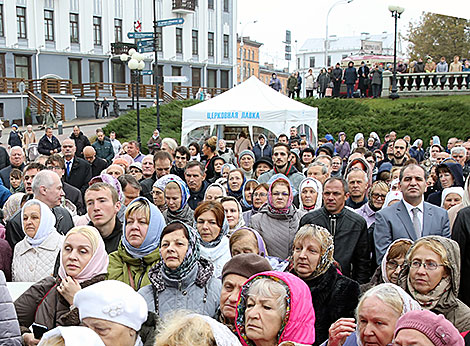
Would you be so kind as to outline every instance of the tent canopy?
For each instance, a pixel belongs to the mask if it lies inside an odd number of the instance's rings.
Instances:
[[[283,133],[288,134],[291,126],[308,125],[313,133],[316,143],[318,114],[318,109],[289,98],[273,89],[252,76],[246,81],[214,98],[183,109],[182,124],[182,136],[181,141],[182,145],[187,145],[189,141],[189,135],[192,130],[204,126],[210,126],[210,134],[216,125],[247,126],[252,137],[252,126],[263,127],[278,136]]]

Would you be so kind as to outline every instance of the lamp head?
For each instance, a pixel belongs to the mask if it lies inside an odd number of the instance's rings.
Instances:
[[[131,56],[135,53],[136,53],[136,50],[133,48],[131,48],[130,50],[129,48],[128,55]]]
[[[127,54],[124,53],[120,55],[120,60],[123,62],[127,61],[129,57]]]
[[[133,58],[131,59],[130,59],[128,63],[128,67],[132,70],[136,70],[137,69],[139,65],[139,61]]]
[[[138,67],[138,70],[143,70],[145,67],[145,63],[142,59],[141,61],[139,61],[138,65],[137,69]]]

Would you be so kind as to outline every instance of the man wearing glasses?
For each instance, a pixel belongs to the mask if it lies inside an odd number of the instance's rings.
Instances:
[[[375,247],[377,263],[380,264],[387,249],[394,240],[402,238],[409,239],[415,241],[423,236],[432,235],[439,235],[449,238],[450,234],[449,219],[446,210],[442,209],[424,201],[423,195],[426,188],[427,173],[423,167],[415,164],[411,164],[402,168],[400,172],[400,188],[404,199],[380,211],[376,215],[376,222],[374,232]]]

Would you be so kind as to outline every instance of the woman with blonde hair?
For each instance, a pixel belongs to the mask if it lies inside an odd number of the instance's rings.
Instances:
[[[73,299],[76,293],[83,288],[105,280],[109,261],[103,240],[97,229],[91,226],[78,226],[71,229],[65,237],[60,254],[59,277],[48,276],[34,284],[21,295],[14,303],[25,345],[35,345],[40,341],[35,339],[29,328],[34,322],[50,329],[60,326],[70,326],[79,324],[78,309],[73,306]]]
[[[210,182],[216,173],[214,166],[214,162],[216,157],[218,157],[217,152],[217,136],[212,136],[204,142],[202,148],[202,152],[204,156],[205,160],[205,172],[206,176],[205,180]]]

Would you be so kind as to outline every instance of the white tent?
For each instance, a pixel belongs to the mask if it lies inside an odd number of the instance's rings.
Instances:
[[[187,145],[189,141],[189,133],[194,129],[205,126],[210,126],[210,134],[217,125],[245,126],[249,128],[250,135],[253,139],[253,126],[261,127],[269,130],[277,136],[283,133],[289,135],[289,128],[293,126],[308,125],[313,133],[315,144],[317,135],[318,109],[289,98],[271,88],[252,76],[246,81],[214,98],[187,108],[183,108],[181,145]]]

